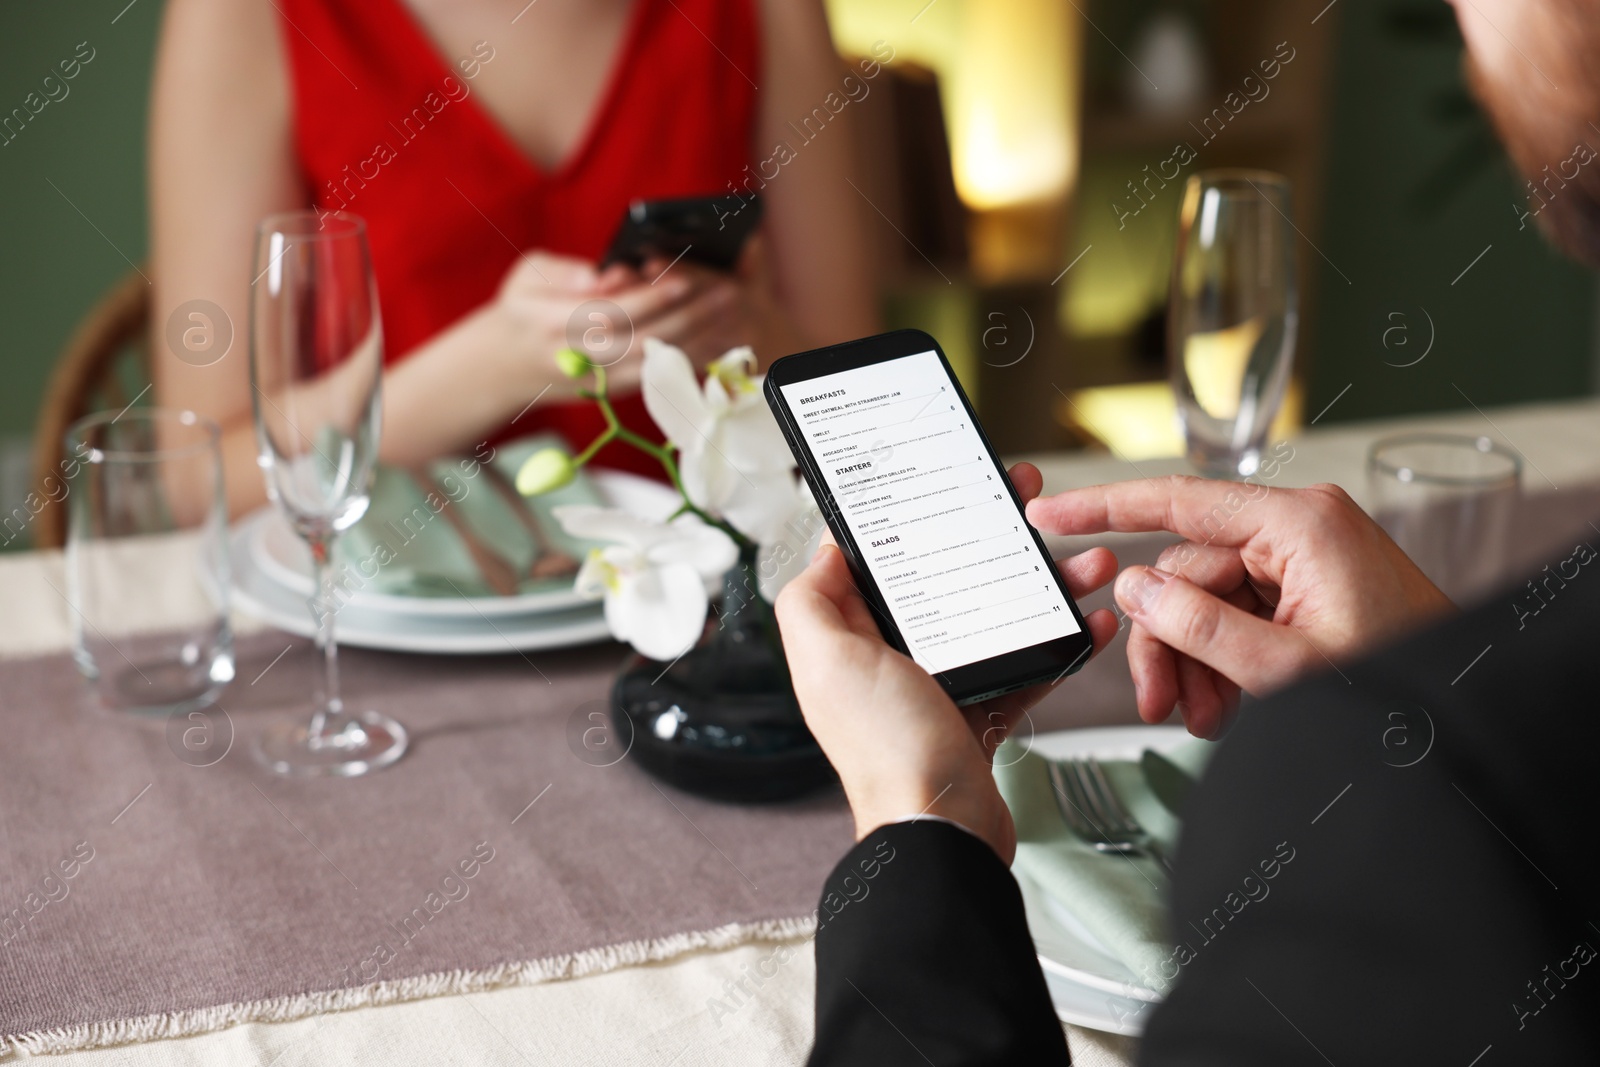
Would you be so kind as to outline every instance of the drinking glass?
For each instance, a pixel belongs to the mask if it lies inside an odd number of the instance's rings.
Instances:
[[[1452,599],[1462,599],[1485,591],[1502,578],[1509,560],[1511,519],[1521,495],[1522,462],[1519,456],[1485,437],[1423,433],[1391,437],[1375,442],[1368,454],[1368,475],[1375,517],[1405,553]]]
[[[209,704],[235,676],[234,651],[228,613],[229,574],[219,429],[215,423],[189,411],[130,409],[87,416],[72,425],[66,433],[68,489],[67,583],[76,662],[107,708],[180,715]]]
[[[1208,477],[1246,478],[1257,471],[1265,441],[1289,383],[1298,323],[1298,300],[1288,180],[1276,174],[1243,169],[1200,172],[1188,178],[1182,206],[1169,297],[1169,371],[1190,462]]]
[[[262,763],[279,774],[357,776],[391,764],[404,753],[408,738],[401,724],[375,711],[348,712],[340,693],[335,622],[337,604],[329,560],[335,540],[367,511],[380,431],[380,381],[383,359],[381,323],[364,222],[351,214],[302,211],[268,216],[258,227],[252,290],[250,347],[252,399],[259,454],[269,496],[310,548],[315,576],[310,606],[324,660],[312,708],[304,720],[278,724],[256,739],[255,754]]]

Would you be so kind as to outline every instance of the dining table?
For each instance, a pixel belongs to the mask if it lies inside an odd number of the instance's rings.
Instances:
[[[412,749],[394,766],[362,780],[276,780],[236,748],[204,767],[185,759],[170,724],[101,709],[72,665],[73,621],[61,551],[0,555],[0,1058],[48,1054],[59,1067],[344,1064],[502,1064],[731,1065],[803,1063],[812,1039],[816,899],[829,868],[853,840],[847,807],[837,791],[782,804],[724,805],[664,788],[626,760],[600,769],[567,743],[581,709],[600,703],[626,651],[608,642],[570,650],[455,657],[344,649],[349,700],[381,702],[413,727]],[[1507,576],[1568,555],[1573,541],[1600,534],[1600,399],[1308,427],[1289,439],[1269,485],[1292,488],[1335,482],[1367,506],[1367,451],[1378,438],[1406,431],[1435,431],[1489,437],[1524,458],[1523,491],[1504,568]],[[236,613],[237,676],[219,701],[242,736],[306,693],[314,661],[312,644]],[[1111,646],[1033,711],[1027,728],[1038,733],[1137,723],[1122,629]],[[1045,491],[1189,472],[1184,459],[1078,451],[1025,456],[1043,471]],[[156,548],[128,557],[134,582],[121,609],[130,631],[161,628],[177,614]],[[1137,1038],[1065,1025],[1075,1064],[1132,1064]],[[1152,561],[1171,536],[1134,534],[1050,540],[1057,555],[1104,543],[1125,563]],[[1083,601],[1084,612],[1111,604],[1104,590]]]

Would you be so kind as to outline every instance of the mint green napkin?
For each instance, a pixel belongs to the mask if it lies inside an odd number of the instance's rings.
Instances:
[[[404,470],[381,465],[376,472],[369,512],[336,543],[336,560],[362,576],[362,592],[411,597],[493,596],[449,518],[427,506],[427,492]],[[434,461],[427,469],[448,504],[486,545],[494,549],[524,575],[537,550],[532,538],[507,501],[494,489],[476,457],[453,457]],[[594,484],[582,470],[570,485],[528,501],[553,544],[582,560],[591,545],[566,535],[550,512],[557,505],[603,503]],[[537,449],[564,446],[559,438],[544,434],[498,445],[491,462],[513,482],[521,463]],[[571,576],[537,581],[524,578],[520,586],[523,593],[557,591],[572,587]]]
[[[1100,853],[1070,829],[1060,814],[1045,758],[1009,741],[995,754],[995,778],[1017,827],[1018,845],[1014,868],[1026,875],[1046,894],[1080,920],[1089,931],[1151,989],[1164,993],[1163,966],[1170,973],[1173,948],[1167,939],[1166,910],[1169,876],[1165,867],[1153,857],[1132,858]],[[1131,815],[1170,853],[1178,835],[1179,823],[1152,795],[1137,761],[1101,760],[1109,782]],[[1175,763],[1196,775],[1203,766],[1211,746],[1195,741],[1166,754]]]

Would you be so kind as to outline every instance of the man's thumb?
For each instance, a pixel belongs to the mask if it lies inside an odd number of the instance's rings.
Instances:
[[[1114,593],[1119,606],[1137,623],[1163,643],[1214,669],[1255,696],[1286,684],[1304,670],[1307,656],[1316,654],[1306,638],[1288,626],[1264,620],[1231,605],[1182,578],[1152,567],[1129,567],[1117,580]]]

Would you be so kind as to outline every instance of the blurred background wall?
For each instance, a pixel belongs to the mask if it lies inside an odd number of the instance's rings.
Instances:
[[[22,107],[30,92],[45,96],[40,82],[86,41],[94,56],[70,82],[66,97],[49,103],[0,149],[0,204],[6,205],[0,239],[0,480],[0,498],[8,509],[28,493],[28,446],[36,412],[51,367],[74,326],[106,288],[146,255],[144,144],[149,79],[161,9],[159,0],[114,3],[8,4],[0,13],[0,115]]]
[[[895,50],[891,73],[860,110],[867,156],[863,185],[883,220],[883,301],[892,324],[926,327],[949,348],[1003,450],[1107,446],[1132,458],[1180,451],[1163,376],[1162,312],[1182,179],[1199,168],[1246,165],[1280,171],[1294,179],[1304,305],[1296,389],[1279,429],[1318,417],[1327,422],[1588,394],[1596,388],[1598,291],[1592,276],[1559,260],[1517,216],[1520,188],[1461,81],[1460,42],[1447,6],[1435,0],[828,0],[840,53],[865,56],[881,41]],[[94,52],[64,98],[50,103],[0,147],[0,201],[6,208],[0,255],[0,502],[27,493],[29,436],[48,373],[67,335],[109,285],[145,257],[144,142],[148,80],[162,0],[89,0],[69,4],[9,4],[0,15],[0,114],[20,105],[57,63],[86,44]],[[1428,346],[1427,360],[1401,369]]]

